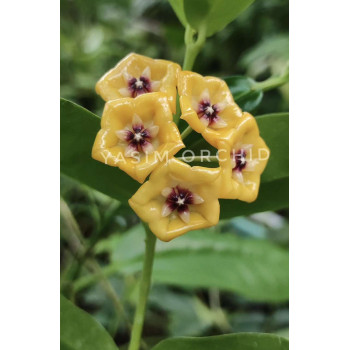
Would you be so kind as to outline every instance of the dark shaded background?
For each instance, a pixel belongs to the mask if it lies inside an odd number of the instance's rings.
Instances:
[[[183,41],[184,29],[166,0],[62,0],[61,5],[61,95],[78,103],[95,112],[101,112],[104,103],[95,93],[93,88],[97,80],[109,69],[130,52],[134,52],[155,58],[169,59],[182,64],[184,53]],[[194,70],[202,74],[222,77],[237,74],[244,74],[259,80],[282,72],[288,59],[288,0],[258,0],[221,32],[208,39],[196,62]],[[282,92],[277,90],[267,93],[257,114],[288,110],[288,93],[285,88]]]

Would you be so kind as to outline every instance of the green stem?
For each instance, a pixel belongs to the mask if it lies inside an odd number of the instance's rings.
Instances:
[[[193,129],[189,126],[181,133],[181,137],[183,141],[190,133],[191,133]]]
[[[149,230],[148,226],[144,225],[146,233],[145,245],[146,245],[141,282],[139,294],[139,298],[135,314],[132,331],[130,344],[128,350],[139,350],[140,346],[141,337],[144,321],[147,301],[151,283],[151,279],[154,257],[156,241],[156,236]]]
[[[196,32],[187,24],[185,32],[185,42],[186,48],[183,66],[182,69],[190,71],[193,67],[196,59],[205,42],[206,38],[206,28],[207,27],[203,26],[199,29],[197,39],[195,39]],[[188,136],[192,131],[192,127],[187,127],[181,135],[182,139]]]
[[[206,30],[205,26],[203,26],[199,29],[197,39],[195,39],[195,35],[197,33],[188,25],[186,26],[185,35],[185,42],[186,48],[183,66],[183,70],[192,70],[195,61],[199,53],[205,42],[206,38]]]
[[[189,156],[187,157],[176,157],[176,159],[187,162],[218,162],[218,160],[217,156]]]
[[[275,76],[271,77],[266,80],[261,82],[257,82],[257,83],[253,85],[252,89],[253,91],[257,90],[268,91],[284,85],[285,84],[289,81],[289,71],[287,68],[285,72],[283,75],[279,76]]]

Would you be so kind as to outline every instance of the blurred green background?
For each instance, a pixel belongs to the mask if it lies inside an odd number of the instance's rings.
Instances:
[[[151,344],[169,336],[180,335],[201,336],[246,331],[288,334],[288,211],[269,212],[223,221],[215,228],[201,232],[190,233],[168,244],[158,244],[154,285],[151,292],[144,333],[147,343]],[[136,302],[140,264],[144,244],[142,227],[131,209],[110,198],[66,177],[61,176],[61,289],[64,294],[102,323],[121,347],[129,341],[129,327]],[[184,29],[166,0],[61,0],[61,96],[78,103],[100,116],[105,103],[93,91],[96,81],[130,51],[156,58],[168,59],[182,64],[184,53]],[[259,81],[283,72],[288,62],[288,0],[258,0],[223,31],[208,39],[196,62],[194,70],[202,74],[223,77],[239,74],[251,77]],[[263,101],[253,113],[260,114],[288,111],[288,86],[265,92]],[[188,263],[189,271],[198,275],[196,282],[189,280],[181,270],[184,260]],[[209,272],[206,266],[211,260],[214,267]],[[209,273],[216,274],[217,278],[209,278]]]

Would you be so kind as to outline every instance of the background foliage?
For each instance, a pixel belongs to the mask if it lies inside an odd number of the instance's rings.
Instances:
[[[74,304],[64,299],[64,320],[77,318],[88,329],[94,329],[96,322],[103,325],[107,331],[96,330],[100,345],[104,342],[106,350],[115,341],[122,350],[129,340],[129,330],[136,301],[144,243],[142,229],[136,217],[125,202],[138,186],[127,176],[90,159],[89,154],[99,121],[95,114],[101,115],[104,102],[94,93],[94,85],[101,75],[131,51],[149,56],[174,60],[181,64],[184,53],[183,37],[184,29],[166,0],[61,0],[61,96],[85,107],[93,113],[65,100],[61,102],[62,119],[61,126],[65,139],[61,147],[62,164],[61,193],[61,292],[81,309],[74,310]],[[217,227],[190,233],[167,244],[158,242],[154,273],[154,286],[151,292],[144,332],[145,342],[151,346],[170,336],[204,336],[243,332],[266,332],[286,336],[288,332],[288,191],[288,120],[285,114],[257,117],[263,136],[269,138],[268,145],[273,149],[271,162],[264,175],[262,190],[257,203],[247,205],[237,201],[222,201],[222,220]],[[288,58],[288,1],[282,0],[258,0],[222,31],[210,37],[197,59],[194,69],[200,73],[226,77],[231,90],[239,104],[256,115],[288,111],[288,86],[268,91],[252,88],[256,82],[284,72]],[[76,343],[74,329],[67,329],[62,349],[80,349]],[[255,341],[270,350],[279,338],[263,338]],[[170,343],[160,343],[156,349],[178,349]],[[181,349],[196,347],[182,343]],[[193,145],[198,141],[192,134],[190,140]],[[79,132],[85,135],[84,139],[75,137]],[[224,350],[225,338],[220,338]]]

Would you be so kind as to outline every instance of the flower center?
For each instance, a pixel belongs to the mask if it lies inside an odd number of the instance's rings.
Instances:
[[[128,86],[131,93],[132,97],[135,97],[142,94],[147,93],[152,91],[151,87],[151,83],[150,79],[144,76],[140,76],[139,78],[134,78],[136,77],[131,78],[128,82]]]
[[[217,107],[215,104],[213,105],[207,100],[203,100],[199,102],[198,112],[197,113],[199,117],[200,118],[204,118],[208,122],[208,126],[209,126],[217,121],[218,117],[218,112],[219,112]]]
[[[160,128],[152,123],[146,128],[144,127],[143,122],[139,116],[135,115],[133,118],[131,128],[128,127],[122,130],[117,131],[117,135],[120,139],[128,144],[125,150],[125,155],[128,157],[134,157],[133,153],[138,152],[142,152],[146,154],[152,153],[155,150],[152,144],[152,140],[157,136],[159,129]]]
[[[215,113],[215,109],[213,107],[215,106],[209,106],[205,109],[205,113],[210,116],[214,113]]]
[[[128,133],[126,140],[129,144],[135,151],[139,152],[144,151],[142,152],[146,153],[143,146],[149,143],[152,139],[150,132],[142,125],[144,124],[139,124],[137,125],[133,125],[131,130]]]
[[[198,195],[185,188],[178,186],[170,188],[170,187],[163,189],[162,194],[166,199],[162,211],[162,216],[167,216],[171,213],[177,210],[178,215],[184,222],[188,223],[190,220],[190,216],[189,205],[201,204],[205,201]]]
[[[241,171],[246,167],[247,163],[246,157],[247,155],[246,151],[242,149],[240,149],[232,155],[232,158],[235,162],[235,167],[231,170],[240,171]]]
[[[139,142],[140,141],[144,138],[143,137],[141,133],[135,133],[134,136],[134,140]]]

